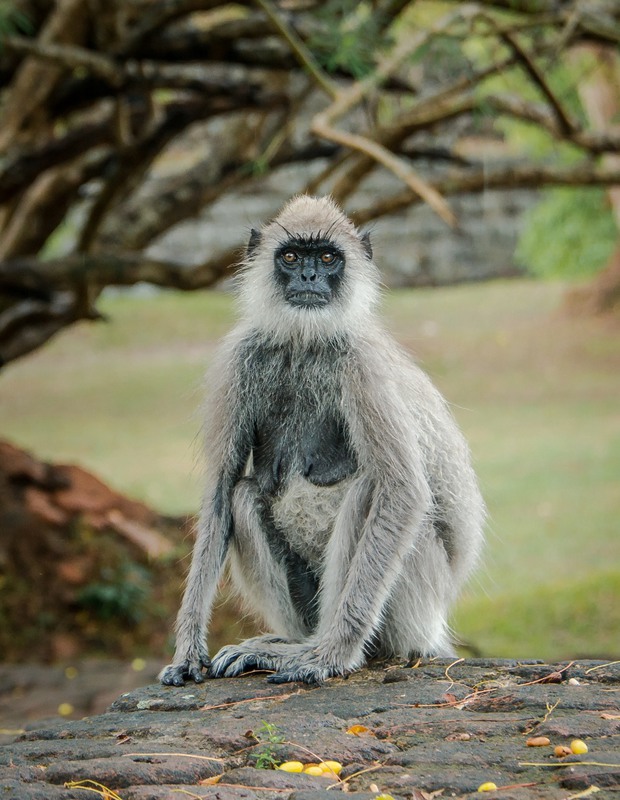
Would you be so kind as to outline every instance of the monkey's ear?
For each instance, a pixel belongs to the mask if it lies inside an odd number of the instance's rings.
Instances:
[[[250,237],[247,248],[246,254],[248,258],[252,256],[254,252],[259,245],[261,241],[261,233],[255,229],[251,229]]]
[[[368,258],[372,259],[373,255],[373,251],[370,239],[370,232],[365,232],[362,237],[361,241]]]

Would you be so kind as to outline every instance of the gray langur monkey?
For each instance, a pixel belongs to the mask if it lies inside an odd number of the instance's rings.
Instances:
[[[175,658],[159,677],[164,684],[177,685],[210,677],[234,676],[251,669],[274,671],[268,681],[316,683],[358,669],[371,656],[453,656],[447,620],[448,610],[477,559],[481,545],[484,509],[466,444],[438,390],[383,329],[375,314],[380,284],[369,241],[329,198],[298,197],[290,201],[273,221],[251,236],[239,283],[243,318],[225,341],[211,373],[211,396],[206,427],[208,481],[183,602],[177,620]],[[272,633],[224,647],[210,661],[205,636],[218,581],[226,561],[239,594]]]

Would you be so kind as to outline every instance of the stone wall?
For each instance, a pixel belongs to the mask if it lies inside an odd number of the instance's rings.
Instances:
[[[369,225],[375,254],[386,284],[391,287],[439,285],[520,274],[523,270],[513,255],[522,224],[523,212],[537,201],[535,191],[514,191],[493,191],[450,198],[450,204],[459,219],[460,229],[454,232],[426,205],[417,206],[404,213],[380,219]],[[149,250],[153,256],[196,263],[225,248],[244,245],[252,227],[256,227],[274,215],[284,202],[304,187],[310,173],[296,168],[284,168],[246,191],[228,195],[209,207],[196,218],[185,221],[172,229]],[[383,173],[378,174],[365,183],[347,206],[349,211],[369,205],[373,197],[402,188],[395,180]],[[321,166],[316,164],[313,173]]]

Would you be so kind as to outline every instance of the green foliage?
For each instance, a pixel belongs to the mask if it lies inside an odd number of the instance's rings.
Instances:
[[[258,732],[257,737],[260,741],[266,740],[273,744],[280,744],[285,740],[285,736],[281,734],[276,724],[266,722],[264,719],[261,724],[261,727]]]
[[[310,48],[320,63],[331,73],[343,68],[357,78],[361,78],[371,72],[374,66],[375,54],[390,43],[380,32],[380,15],[373,13],[369,3],[352,0],[328,0],[316,14],[317,30],[308,42]]]
[[[441,84],[453,81],[465,73],[472,67],[464,51],[460,39],[454,36],[438,34],[430,39],[413,53],[409,60],[410,64],[423,63],[425,81],[429,83]]]
[[[582,277],[594,275],[602,268],[610,257],[618,238],[618,231],[603,189],[583,188],[558,188],[545,192],[543,200],[526,214],[524,230],[520,238],[516,253],[517,257],[533,275],[543,277]]]
[[[147,570],[136,564],[123,564],[116,569],[106,568],[101,569],[101,581],[89,584],[80,591],[77,598],[77,603],[89,611],[97,618],[102,620],[123,619],[134,624],[139,622],[143,619],[145,611],[145,603],[150,593],[150,578]]]
[[[541,202],[526,214],[523,231],[517,249],[517,257],[535,276],[590,277],[605,265],[618,238],[618,232],[603,189],[583,188],[558,188],[544,192]],[[534,124],[507,116],[492,117],[493,126],[504,138],[513,156],[548,164],[568,165],[582,158],[582,152],[572,144],[560,143],[548,132]],[[544,72],[546,82],[569,116],[579,124],[587,128],[586,116],[576,88],[593,66],[586,57],[578,61],[547,57],[537,59],[538,65]],[[500,94],[521,98],[530,103],[542,103],[541,90],[519,69],[511,69],[488,79],[479,91],[480,111],[485,115],[485,96]],[[487,46],[484,39],[473,37],[473,41],[466,43],[466,49],[481,66],[488,58]],[[530,52],[536,52],[537,41],[533,34],[520,36],[520,41]]]
[[[1,52],[3,39],[7,36],[20,33],[30,33],[32,30],[32,25],[26,14],[19,10],[11,3],[0,0],[0,50]]]

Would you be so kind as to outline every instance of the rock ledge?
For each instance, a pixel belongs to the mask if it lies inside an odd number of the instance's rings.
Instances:
[[[620,791],[619,715],[620,664],[583,660],[555,665],[532,662],[473,659],[469,660],[422,660],[412,667],[381,665],[316,688],[297,685],[270,686],[261,673],[173,689],[154,685],[121,696],[105,714],[73,722],[63,720],[21,735],[0,750],[0,798],[11,800],[76,800],[93,796],[94,782],[72,787],[71,783],[93,781],[108,789],[98,793],[107,800],[171,800],[186,797],[225,800],[322,800],[328,792],[343,791],[361,800],[385,793],[400,798],[467,797],[485,782],[493,782],[502,800],[542,798],[564,800],[588,790]],[[286,760],[312,761],[333,759],[345,765],[338,780],[262,768]],[[553,755],[554,745],[565,745],[577,738],[587,741],[589,753],[560,759]],[[548,736],[549,746],[527,747],[527,739],[536,736]]]

